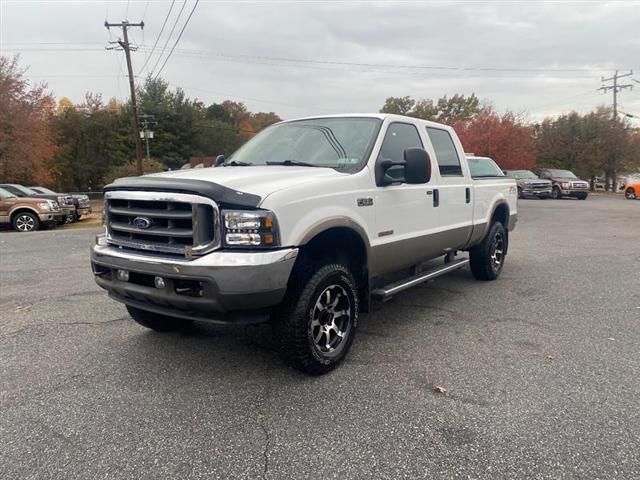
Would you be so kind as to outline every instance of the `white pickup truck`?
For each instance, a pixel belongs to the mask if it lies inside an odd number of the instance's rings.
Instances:
[[[312,375],[328,372],[344,359],[354,340],[360,312],[370,311],[373,299],[385,300],[407,288],[467,265],[477,280],[494,280],[501,274],[508,248],[508,234],[517,221],[517,188],[515,180],[500,176],[472,177],[459,139],[449,126],[385,113],[317,117],[286,121],[265,129],[215,168],[188,170],[121,179],[105,187],[105,234],[97,236],[91,259],[95,280],[115,300],[124,303],[135,321],[158,332],[179,329],[194,320],[241,324],[272,321],[284,358],[293,366]],[[424,262],[442,257],[443,263],[425,269]],[[455,257],[464,250],[469,256]]]

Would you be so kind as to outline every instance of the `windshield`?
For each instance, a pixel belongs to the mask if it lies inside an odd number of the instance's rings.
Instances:
[[[16,195],[15,195],[8,191],[2,188],[0,188],[0,198],[17,198]]]
[[[552,175],[552,177],[576,178],[577,178],[575,174],[574,174],[570,171],[566,170],[552,169],[547,171]]]
[[[33,190],[39,193],[46,194],[56,195],[56,192],[44,187],[30,187],[30,190]]]
[[[25,187],[21,185],[12,185],[14,189],[18,190],[20,192],[25,196],[35,196],[39,195],[39,193],[29,188]]]
[[[475,157],[467,157],[468,162],[470,171],[472,177],[494,177],[498,176],[503,177],[504,173],[493,160],[489,158]]]
[[[264,165],[285,162],[292,164],[299,162],[317,166],[336,168],[357,166],[365,160],[375,140],[381,121],[374,118],[337,117],[296,121],[275,125],[265,130],[252,139],[235,152],[227,163],[234,164]]]
[[[513,171],[507,171],[506,175],[512,178],[519,179],[538,179],[538,178],[533,172],[526,170],[515,170]]]

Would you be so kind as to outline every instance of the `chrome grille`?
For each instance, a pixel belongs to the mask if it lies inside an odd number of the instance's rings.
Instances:
[[[105,217],[107,229],[107,241],[112,244],[133,249],[181,254],[188,256],[206,253],[218,247],[220,243],[219,232],[219,214],[217,204],[210,199],[196,195],[175,193],[114,191],[105,193]]]
[[[585,190],[589,188],[589,184],[587,182],[583,182],[582,181],[578,182],[571,182],[571,188],[574,189],[585,189]]]

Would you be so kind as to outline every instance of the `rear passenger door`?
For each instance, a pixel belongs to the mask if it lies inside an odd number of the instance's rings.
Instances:
[[[446,241],[451,249],[460,248],[466,244],[472,230],[473,218],[473,201],[472,197],[473,191],[471,178],[461,157],[463,151],[457,147],[449,131],[442,128],[427,126],[426,130],[434,151],[438,166],[440,177],[438,187],[434,193],[438,198],[438,216],[440,225],[447,233]]]

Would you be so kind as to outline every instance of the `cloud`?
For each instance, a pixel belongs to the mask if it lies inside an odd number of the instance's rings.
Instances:
[[[483,2],[427,3],[409,2],[371,3],[211,2],[201,1],[178,47],[162,75],[174,85],[183,86],[188,94],[209,103],[229,97],[246,102],[252,110],[273,110],[286,117],[341,111],[377,111],[388,96],[411,95],[418,98],[436,98],[446,94],[473,93],[492,102],[499,109],[528,110],[534,119],[572,109],[589,110],[602,103],[610,103],[610,97],[597,93],[601,76],[615,69],[640,69],[639,3],[635,2],[588,3],[532,2]],[[112,76],[119,73],[119,53],[100,49],[110,37],[102,25],[107,14],[111,22],[125,18],[126,2],[51,2],[2,2],[2,32],[3,54],[19,49],[32,74],[48,81],[55,94],[79,101],[87,90],[102,92],[105,97],[127,98],[126,79]],[[145,32],[132,31],[133,40],[150,46],[155,41],[170,2],[154,1],[147,8]],[[621,102],[630,113],[640,113],[640,88],[620,95]],[[18,42],[66,42],[62,52],[36,52],[33,44],[18,46]],[[129,19],[136,22],[142,16],[146,1],[130,2]],[[134,54],[134,68],[143,64],[146,54],[142,49]],[[92,51],[68,51],[81,46],[78,42],[91,42]],[[397,65],[449,67],[454,69],[402,68]],[[467,70],[463,68],[493,68],[497,70]]]

